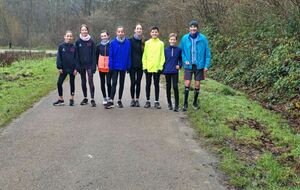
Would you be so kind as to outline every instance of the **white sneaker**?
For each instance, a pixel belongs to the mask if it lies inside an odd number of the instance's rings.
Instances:
[[[107,98],[104,98],[103,101],[103,105],[107,104],[108,100],[107,102]]]

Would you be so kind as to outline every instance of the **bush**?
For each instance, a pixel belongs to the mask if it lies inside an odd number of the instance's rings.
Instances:
[[[290,35],[294,32],[298,33],[294,29],[299,26],[291,20],[287,22],[285,30],[278,28],[284,24],[280,23],[273,24],[270,20],[260,25],[254,32],[244,32],[235,36],[229,36],[214,32],[214,29],[208,29],[204,30],[209,38],[212,54],[212,78],[236,88],[245,90],[259,100],[274,106],[279,106],[286,111],[290,111],[288,105],[293,101],[299,102],[300,84],[300,43],[297,35]],[[299,116],[299,110],[295,110],[292,116]]]

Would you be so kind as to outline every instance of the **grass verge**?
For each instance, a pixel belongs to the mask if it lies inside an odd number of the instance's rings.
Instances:
[[[195,111],[192,109],[193,93],[190,92],[188,116],[199,133],[200,136],[204,137],[206,144],[221,155],[220,169],[224,171],[229,177],[229,183],[239,189],[296,189],[300,189],[300,135],[289,126],[287,122],[279,115],[263,108],[256,102],[249,100],[244,93],[236,91],[229,87],[212,80],[208,80],[201,83],[200,110]]]
[[[8,67],[0,67],[0,127],[2,127],[14,118],[15,118],[23,112],[29,108],[42,97],[44,96],[56,87],[57,71],[54,62],[55,62],[54,58],[45,58],[47,59],[33,60],[25,60],[15,63]]]

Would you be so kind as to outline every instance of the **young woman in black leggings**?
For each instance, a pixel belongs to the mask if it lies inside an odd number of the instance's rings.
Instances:
[[[110,98],[109,99],[111,92],[111,74],[109,71],[108,63],[109,59],[109,43],[110,45],[109,35],[107,31],[106,30],[102,30],[100,35],[101,39],[100,43],[97,45],[96,50],[96,58],[98,61],[98,69],[100,78],[100,82],[101,90],[103,97],[103,105],[106,105]],[[107,90],[106,92],[106,88],[107,86]]]
[[[143,54],[144,44],[144,39],[142,35],[142,28],[141,24],[137,24],[135,27],[133,38],[130,39],[131,45],[131,67],[129,71],[131,83],[130,88],[131,98],[132,98],[130,106],[133,107],[140,107],[139,99],[141,86],[141,82],[143,74],[142,58]]]
[[[59,97],[57,101],[52,104],[55,106],[64,105],[63,92],[63,83],[67,76],[69,75],[70,79],[70,92],[71,96],[69,104],[71,106],[75,105],[74,104],[75,82],[75,75],[77,74],[78,64],[75,53],[75,47],[73,43],[72,44],[73,39],[73,35],[71,31],[66,31],[65,35],[64,36],[64,42],[59,45],[57,53],[57,58],[56,62],[57,68],[59,72],[59,77],[57,83],[57,85]]]
[[[80,69],[79,71],[81,76],[82,88],[84,98],[80,104],[84,105],[88,104],[87,93],[87,89],[86,82],[87,84],[86,73],[88,76],[88,81],[90,90],[91,98],[91,103],[92,107],[96,107],[96,104],[94,99],[94,95],[95,89],[93,79],[93,75],[96,71],[95,47],[94,41],[91,38],[91,37],[88,32],[89,32],[88,29],[87,25],[81,25],[80,30],[80,34],[79,38],[75,43]]]
[[[110,44],[109,64],[109,68],[111,73],[112,81],[112,87],[111,91],[110,100],[106,105],[104,108],[109,109],[114,107],[114,97],[115,97],[118,80],[119,77],[119,95],[117,103],[117,107],[119,108],[123,108],[122,98],[124,87],[126,71],[130,69],[131,60],[130,53],[130,48],[131,50],[130,42],[125,36],[125,31],[123,26],[118,26],[116,32],[116,37]]]

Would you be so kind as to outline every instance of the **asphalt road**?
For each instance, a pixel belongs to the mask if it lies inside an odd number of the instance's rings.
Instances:
[[[82,98],[78,76],[76,82],[76,98],[74,107],[67,106],[57,107],[52,106],[52,102],[56,100],[57,92],[52,92],[10,124],[0,132],[0,190],[116,190],[219,190],[226,189],[213,167],[217,161],[214,157],[201,148],[194,138],[194,132],[187,121],[186,117],[182,112],[177,113],[167,110],[165,92],[161,89],[161,110],[128,107],[130,103],[129,92],[129,78],[126,78],[126,83],[123,101],[125,107],[121,109],[117,108],[105,110],[101,104],[98,73],[94,81],[97,81],[96,86],[97,107],[93,109],[90,105],[80,106],[79,103]],[[141,95],[141,105],[145,103],[144,86]],[[69,94],[69,86],[66,82],[64,88],[65,94]]]

